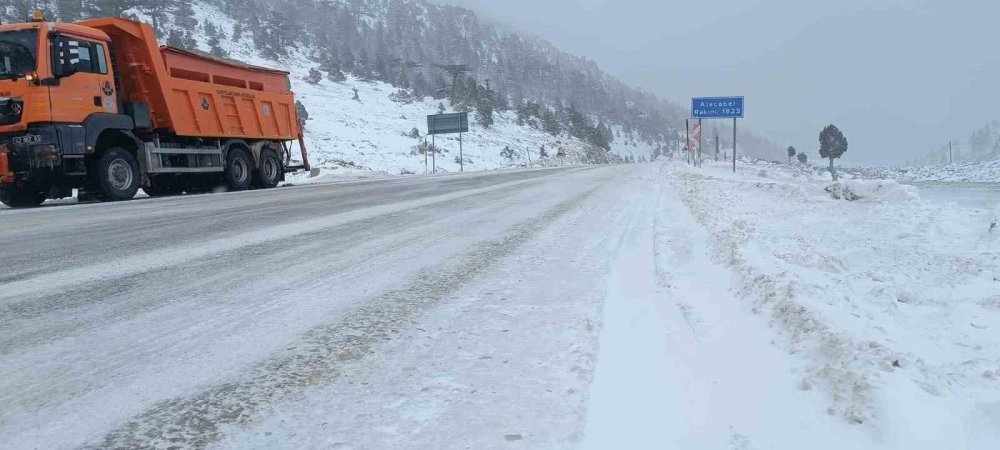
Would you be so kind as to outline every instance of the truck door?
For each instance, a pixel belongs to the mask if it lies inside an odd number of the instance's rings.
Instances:
[[[56,35],[51,38],[52,69],[56,82],[49,85],[52,122],[66,124],[57,128],[62,155],[82,155],[86,153],[86,130],[82,123],[94,113],[118,113],[118,108],[113,75],[110,69],[107,45],[102,42],[64,35]]]
[[[52,107],[52,118],[54,122],[77,124],[81,123],[90,115],[96,113],[118,113],[114,81],[110,69],[106,43],[62,35],[53,37],[52,42],[53,71],[59,83],[50,84],[50,95]]]

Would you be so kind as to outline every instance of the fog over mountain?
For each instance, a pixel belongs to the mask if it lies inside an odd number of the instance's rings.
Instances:
[[[996,56],[996,42],[1000,42],[1000,31],[995,22],[1000,13],[1000,3],[974,0],[913,0],[814,2],[791,0],[688,2],[652,2],[644,0],[449,0],[548,39],[564,50],[592,59],[616,77],[680,104],[697,95],[746,95],[748,118],[740,123],[784,145],[793,145],[812,154],[816,152],[818,132],[828,123],[838,124],[851,142],[844,163],[899,164],[952,140],[966,139],[972,131],[1000,117],[992,102],[1000,93],[1000,60]]]

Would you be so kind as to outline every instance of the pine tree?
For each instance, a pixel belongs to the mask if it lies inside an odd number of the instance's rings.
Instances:
[[[168,14],[174,12],[178,5],[176,0],[140,0],[139,9],[150,16],[152,26],[156,35],[159,36],[162,34],[162,22]],[[79,0],[75,1],[79,4]]]
[[[89,0],[86,4],[85,11],[90,17],[121,17],[127,10],[141,6],[141,0]]]
[[[510,163],[513,163],[513,161],[515,154],[514,150],[509,147],[510,146],[505,146],[505,148],[500,152],[500,156],[509,160]]]
[[[549,156],[547,151],[545,145],[541,145],[539,152],[539,157],[542,158],[546,158]]]
[[[797,155],[798,161],[802,164],[807,164],[808,162],[808,155],[805,153],[798,153]]]
[[[237,21],[233,27],[233,31],[232,40],[237,43],[242,38],[243,30],[243,26],[241,22]]]
[[[793,146],[789,146],[787,149],[788,162],[791,163],[791,159],[796,156],[797,152],[795,148]]]
[[[446,108],[443,103],[440,103],[440,101],[437,109],[437,113],[439,114],[443,114],[446,112]]]
[[[222,31],[211,22],[206,22],[204,26],[207,43],[210,48],[210,52],[213,56],[222,57],[228,56],[228,52],[221,48],[220,43],[220,39],[223,38]]]
[[[554,136],[558,136],[562,131],[560,122],[558,120],[556,114],[547,108],[546,108],[542,115],[542,126],[544,131]]]
[[[309,118],[309,115],[304,105],[299,100],[295,100],[295,105],[296,113],[301,127],[304,131],[306,122]]]
[[[477,90],[476,108],[477,118],[478,122],[485,128],[491,127],[494,123],[494,119],[493,115],[495,105],[494,94],[487,80],[487,85]]]
[[[307,83],[315,85],[319,83],[322,79],[322,73],[315,68],[310,68],[308,75],[304,79]]]
[[[56,6],[59,12],[58,19],[63,22],[74,22],[78,20],[82,17],[83,9],[83,5],[81,0],[56,0]]]
[[[838,175],[834,167],[834,160],[841,157],[848,150],[848,143],[846,138],[838,128],[831,124],[822,130],[819,136],[820,146],[820,157],[830,160],[829,170],[835,182],[839,179]]]

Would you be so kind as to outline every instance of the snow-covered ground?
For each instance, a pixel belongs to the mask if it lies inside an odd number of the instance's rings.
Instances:
[[[851,173],[866,178],[894,179],[899,181],[910,182],[934,181],[941,182],[1000,182],[1000,160],[989,160],[977,162],[962,162],[941,166],[932,166],[901,168],[860,168],[846,169]]]
[[[648,164],[378,180],[237,193],[48,208],[0,213],[0,249],[13,264],[0,280],[0,441],[17,448],[189,446],[227,448],[552,448],[854,449],[994,449],[1000,444],[1000,230],[989,231],[998,210],[921,200],[918,189],[888,181],[849,180],[835,190],[805,169],[778,164],[742,163],[733,175],[728,165],[708,162],[699,170],[674,161]],[[71,242],[54,242],[44,237],[66,228],[86,235]],[[252,222],[241,219],[265,202],[268,210]],[[137,226],[123,232],[108,225],[124,219]],[[226,207],[217,218],[201,212]]]
[[[706,166],[705,171],[673,166],[668,177],[672,186],[684,194],[683,201],[712,237],[709,247],[714,260],[729,266],[736,276],[732,289],[778,333],[775,342],[802,364],[795,372],[803,391],[821,391],[827,412],[857,426],[854,431],[871,439],[864,447],[909,448],[995,448],[1000,442],[1000,288],[1000,230],[990,231],[999,211],[921,200],[915,189],[887,181],[849,181],[844,184],[867,198],[851,201],[834,199],[826,189],[830,183],[800,179],[793,170],[745,165],[734,176],[724,166]]]

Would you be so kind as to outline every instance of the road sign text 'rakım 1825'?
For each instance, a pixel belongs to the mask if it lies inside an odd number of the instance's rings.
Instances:
[[[700,97],[696,98],[692,98],[692,106],[691,110],[692,118],[699,119],[719,119],[740,118],[744,118],[744,97]]]

